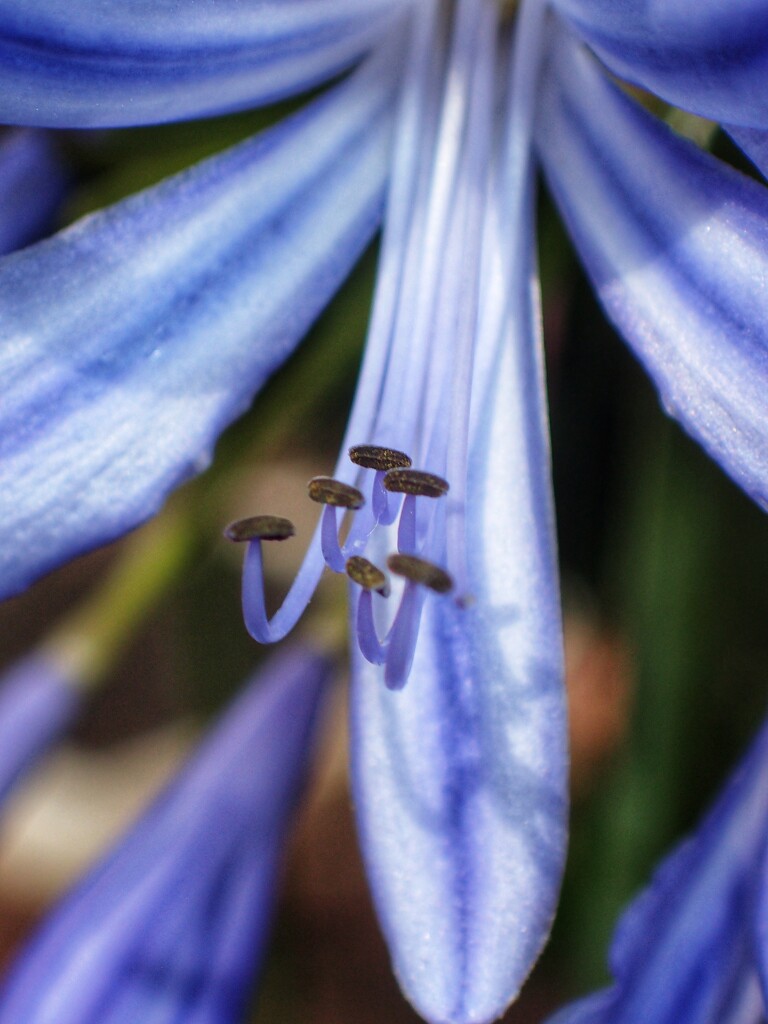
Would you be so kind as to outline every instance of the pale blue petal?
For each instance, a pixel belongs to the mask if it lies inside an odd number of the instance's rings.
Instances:
[[[381,669],[356,656],[352,696],[352,772],[360,834],[374,899],[399,982],[422,1017],[436,1024],[475,1024],[496,1019],[515,996],[543,944],[554,913],[565,848],[566,786],[565,713],[539,330],[532,242],[532,197],[525,112],[538,45],[538,17],[526,21],[519,48],[531,61],[519,69],[512,93],[524,110],[514,107],[505,177],[495,192],[486,223],[496,228],[485,240],[471,400],[472,420],[466,481],[452,476],[446,516],[456,514],[455,493],[466,494],[465,536],[468,588],[454,597],[426,596],[413,665],[405,687],[396,693],[384,687]],[[448,431],[448,411],[442,406],[437,427]],[[465,275],[477,270],[468,261]]]
[[[48,137],[45,133],[33,130],[19,130],[3,134],[0,138],[0,254],[4,254],[36,240],[50,230],[54,216],[64,194],[65,176]]]
[[[562,38],[548,66],[538,127],[538,139],[547,177],[582,259],[608,313],[655,381],[665,406],[747,492],[764,506],[768,503],[768,420],[765,415],[768,377],[768,190],[676,136],[612,85],[584,50]]]
[[[708,118],[743,125],[768,127],[768,94],[764,86],[768,69],[768,9],[762,0],[644,0],[555,0],[555,4],[613,72],[655,93],[674,104]]]
[[[26,772],[66,730],[76,716],[81,704],[77,688],[50,656],[39,654],[25,659],[6,672],[0,680],[0,805]]]
[[[0,998],[0,1022],[8,1024],[174,1024],[234,1024],[241,1019],[244,999],[262,953],[275,893],[275,869],[286,828],[308,762],[318,704],[331,665],[314,652],[293,648],[277,656],[253,679],[178,778],[119,844],[56,909],[16,964]]]
[[[267,376],[286,358],[343,279],[378,225],[388,158],[391,95],[398,64],[390,52],[368,63],[354,76],[289,121],[146,192],[84,220],[59,235],[0,262],[0,593],[7,596],[71,556],[118,536],[154,513],[173,486],[207,466],[217,434],[246,407]]]
[[[695,835],[681,844],[661,866],[649,886],[626,911],[617,928],[609,960],[617,982],[613,989],[557,1013],[550,1024],[713,1024],[761,1024],[766,1015],[758,981],[751,916],[757,892],[763,890],[762,853],[768,831],[768,729],[764,729]]]
[[[402,0],[131,0],[100,0],[97,13],[91,0],[40,0],[21,6],[14,0],[0,0],[0,122],[61,127],[82,127],[136,125],[209,115],[267,102],[308,88],[342,71],[380,39],[404,5]]]

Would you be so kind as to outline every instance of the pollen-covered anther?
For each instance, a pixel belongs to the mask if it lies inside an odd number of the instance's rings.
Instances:
[[[388,596],[390,588],[386,576],[380,569],[367,559],[361,556],[352,556],[346,561],[345,570],[351,580],[367,590],[375,591],[384,597]]]
[[[392,492],[434,498],[440,498],[449,492],[449,483],[435,474],[409,468],[399,468],[388,471],[384,476],[383,485],[386,490]]]
[[[356,488],[343,482],[327,476],[318,476],[308,482],[308,496],[314,501],[322,504],[351,509],[359,509],[365,504],[365,500],[361,492]]]
[[[407,468],[412,466],[412,460],[408,455],[401,451],[385,447],[365,444],[352,446],[348,452],[350,460],[355,464],[361,467],[378,471],[386,471],[398,468]]]
[[[257,515],[232,522],[224,530],[224,536],[228,539],[235,542],[243,542],[255,540],[276,541],[284,540],[295,535],[295,528],[293,523],[286,518],[270,515]]]
[[[449,593],[453,588],[453,580],[447,572],[433,563],[419,557],[412,555],[397,553],[389,556],[387,560],[388,568],[394,573],[412,582],[425,586],[439,594]]]

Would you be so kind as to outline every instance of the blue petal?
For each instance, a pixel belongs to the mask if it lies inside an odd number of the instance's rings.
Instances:
[[[223,428],[244,409],[266,378],[287,356],[337,288],[377,226],[388,155],[391,92],[398,62],[384,53],[350,79],[286,123],[159,186],[82,221],[60,235],[0,262],[0,455],[0,594],[7,596],[71,556],[120,535],[152,514],[173,487],[208,464],[212,445]]]
[[[638,0],[555,0],[557,6],[611,70],[620,76],[655,93],[671,103],[710,119],[755,127],[768,126],[768,96],[764,87],[768,66],[768,10],[762,0]]]
[[[611,1019],[610,1014],[614,1004],[614,991],[610,989],[598,992],[567,1006],[546,1021],[546,1024],[608,1024]]]
[[[534,292],[531,168],[528,157],[529,127],[517,107],[505,112],[514,126],[502,180],[493,191],[485,226],[494,225],[482,254],[474,365],[470,374],[472,412],[468,463],[452,476],[446,516],[458,516],[459,493],[467,495],[464,522],[468,592],[462,598],[427,596],[411,671],[404,689],[394,692],[384,687],[381,668],[356,657],[352,696],[352,771],[361,840],[375,901],[400,984],[423,1018],[433,1022],[484,1022],[496,1019],[516,994],[546,938],[554,912],[565,849],[566,785],[565,714],[539,327]],[[518,71],[511,94],[525,108],[538,50],[536,14],[520,36]],[[455,266],[457,278],[447,277],[439,300],[448,304],[478,267],[453,261],[451,251],[441,249],[443,265]],[[460,363],[453,334],[438,332],[452,369]],[[440,404],[435,430],[448,432],[450,411]],[[384,413],[388,420],[404,415],[395,404]],[[454,196],[463,192],[460,175]]]
[[[36,240],[50,230],[54,216],[63,196],[65,181],[63,172],[47,136],[42,132],[31,130],[20,130],[6,133],[0,141],[0,254],[4,254]]]
[[[80,701],[76,686],[50,656],[36,655],[21,662],[5,673],[0,683],[0,805],[16,783],[24,774],[68,728],[80,707]]]
[[[765,415],[768,369],[768,191],[673,134],[609,83],[585,51],[563,38],[548,66],[538,127],[538,139],[547,177],[576,245],[608,313],[652,376],[668,409],[746,491],[764,506],[768,503],[768,422]]]
[[[61,127],[138,125],[213,114],[271,101],[308,88],[343,70],[381,38],[402,5],[402,0],[136,0],[128,5],[120,0],[101,0],[96,15],[91,0],[39,0],[22,8],[13,0],[0,0],[0,122]]]
[[[113,850],[60,905],[18,961],[0,998],[0,1020],[5,1024],[134,1024],[139,1021],[155,1024],[230,1024],[240,1020],[250,980],[262,953],[274,897],[275,868],[287,824],[307,764],[318,703],[330,667],[328,661],[309,651],[294,648],[273,659],[229,710],[177,780]]]
[[[751,917],[757,892],[763,891],[762,853],[768,830],[768,727],[764,729],[694,836],[681,844],[656,873],[650,885],[626,911],[617,928],[611,952],[611,966],[617,980],[613,989],[557,1013],[550,1024],[733,1024],[761,1024],[766,1013],[757,976]]]

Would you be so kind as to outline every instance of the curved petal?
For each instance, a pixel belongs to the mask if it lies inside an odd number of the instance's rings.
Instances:
[[[328,661],[312,651],[293,648],[274,658],[251,682],[173,784],[108,855],[55,910],[17,962],[0,996],[1,1024],[129,1024],[150,1020],[155,1024],[234,1024],[241,1019],[250,980],[262,954],[275,894],[275,871],[286,829],[308,764],[319,703],[330,668]]]
[[[244,408],[268,375],[285,359],[350,269],[378,224],[388,156],[390,99],[398,62],[386,53],[284,124],[175,178],[96,215],[0,264],[0,454],[0,594],[8,595],[73,555],[120,535],[151,515],[175,485],[207,465],[216,436]]]
[[[101,0],[97,15],[90,0],[42,0],[22,8],[13,0],[0,0],[0,122],[55,127],[119,126],[145,124],[215,114],[267,102],[307,89],[343,70],[381,38],[404,0],[154,0]]]
[[[518,105],[509,111],[511,140],[503,179],[494,190],[486,214],[471,388],[469,460],[451,480],[446,517],[458,516],[462,498],[467,590],[459,597],[426,595],[410,674],[403,690],[387,690],[382,669],[356,655],[351,707],[353,784],[362,844],[375,902],[400,984],[421,1015],[431,1022],[484,1022],[496,1019],[516,994],[549,932],[564,858],[566,802],[565,720],[551,501],[532,240],[532,187],[528,154],[532,78],[538,53],[541,8],[528,7],[521,24],[518,71],[511,93]],[[443,258],[456,272],[444,280],[440,300],[449,304],[478,267],[452,260],[453,239]],[[438,332],[452,369],[461,362],[454,335]],[[449,431],[449,408],[439,406],[437,430]],[[451,559],[450,538],[436,557]],[[461,177],[453,210],[461,212]],[[464,253],[472,253],[470,230]],[[436,175],[445,168],[437,158]]]
[[[677,106],[714,120],[756,127],[768,127],[768,96],[764,87],[768,66],[768,10],[762,0],[634,0],[555,0],[556,5],[612,71],[624,78],[651,91]]]
[[[64,193],[65,178],[46,133],[32,130],[19,130],[4,134],[0,140],[0,254],[4,254],[36,240],[48,231]]]
[[[19,779],[65,731],[74,719],[80,707],[81,699],[76,686],[65,674],[52,657],[41,654],[28,657],[11,668],[0,680],[0,805],[4,801]]]
[[[562,37],[548,65],[538,126],[538,140],[549,184],[606,310],[655,381],[666,407],[756,501],[768,505],[768,420],[765,413],[768,382],[768,190],[676,136],[611,85],[584,50]]]
[[[764,889],[762,853],[768,831],[768,729],[764,729],[693,837],[682,843],[662,864],[646,890],[630,905],[617,926],[609,960],[617,981],[613,989],[557,1013],[550,1024],[648,1024],[761,1024],[766,1015],[758,980],[752,928],[752,914],[757,894]]]

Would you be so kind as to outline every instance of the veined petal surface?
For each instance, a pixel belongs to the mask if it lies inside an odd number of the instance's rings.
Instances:
[[[614,73],[655,93],[671,103],[708,118],[753,127],[768,127],[768,96],[764,87],[768,68],[768,10],[761,0],[636,0],[555,0],[555,4]]]
[[[763,850],[768,830],[768,731],[765,727],[694,836],[682,843],[664,862],[645,891],[628,908],[616,929],[609,962],[617,981],[612,989],[564,1009],[551,1018],[551,1024],[714,1024],[763,1024],[766,1011],[759,983],[752,917],[758,896],[764,887]]]
[[[5,133],[0,138],[0,254],[8,253],[39,238],[51,229],[53,219],[64,194],[65,177],[46,132],[24,129]]]
[[[440,284],[436,351],[450,368],[447,389],[435,408],[433,455],[459,411],[450,381],[462,373],[466,326],[475,352],[466,382],[470,400],[468,459],[447,458],[450,484],[445,516],[461,524],[461,539],[448,527],[443,547],[430,550],[432,558],[454,571],[454,544],[465,551],[466,571],[451,596],[426,595],[411,673],[402,691],[387,690],[381,669],[356,654],[351,710],[353,783],[362,845],[375,902],[402,989],[423,1017],[434,1024],[476,1024],[497,1019],[517,993],[550,930],[564,858],[566,805],[566,750],[561,645],[532,234],[533,196],[528,147],[541,8],[529,4],[522,18],[509,121],[510,146],[498,160],[501,166],[481,218],[482,252],[474,254],[474,202],[482,200],[489,161],[473,166],[474,143],[462,142],[443,263],[453,270]],[[479,45],[468,66],[493,69],[493,54]],[[456,98],[448,88],[444,121],[454,132]],[[434,165],[435,182],[444,186],[445,161],[438,147]],[[486,17],[489,5],[464,3],[456,20],[474,6],[477,21]],[[456,27],[459,52],[472,27],[471,18]],[[461,75],[458,60],[447,77],[450,84]],[[478,294],[465,284],[476,273]],[[432,361],[428,386],[440,372]],[[390,423],[401,411],[391,408],[385,413]],[[465,217],[465,236],[456,217]]]
[[[273,658],[228,711],[178,778],[115,848],[55,910],[17,962],[0,996],[1,1024],[179,1024],[238,1024],[251,977],[259,963],[274,901],[276,865],[288,823],[308,763],[317,712],[330,667],[328,660],[308,649],[292,648]]]
[[[340,284],[378,225],[389,150],[390,104],[398,60],[383,52],[341,85],[283,124],[158,186],[84,220],[58,235],[0,262],[0,593],[6,597],[64,560],[127,531],[155,512],[173,486],[206,467],[218,433],[245,408],[266,377],[284,360]]]
[[[380,39],[404,4],[403,0],[137,0],[101,0],[96,10],[91,0],[40,0],[21,6],[13,0],[0,0],[0,122],[55,127],[127,126],[215,114],[272,101],[309,88],[342,71]]]
[[[768,502],[768,326],[768,190],[675,135],[611,84],[584,48],[562,33],[548,64],[537,132],[546,175],[582,260],[608,313],[656,383],[665,406],[743,488],[764,507]]]

